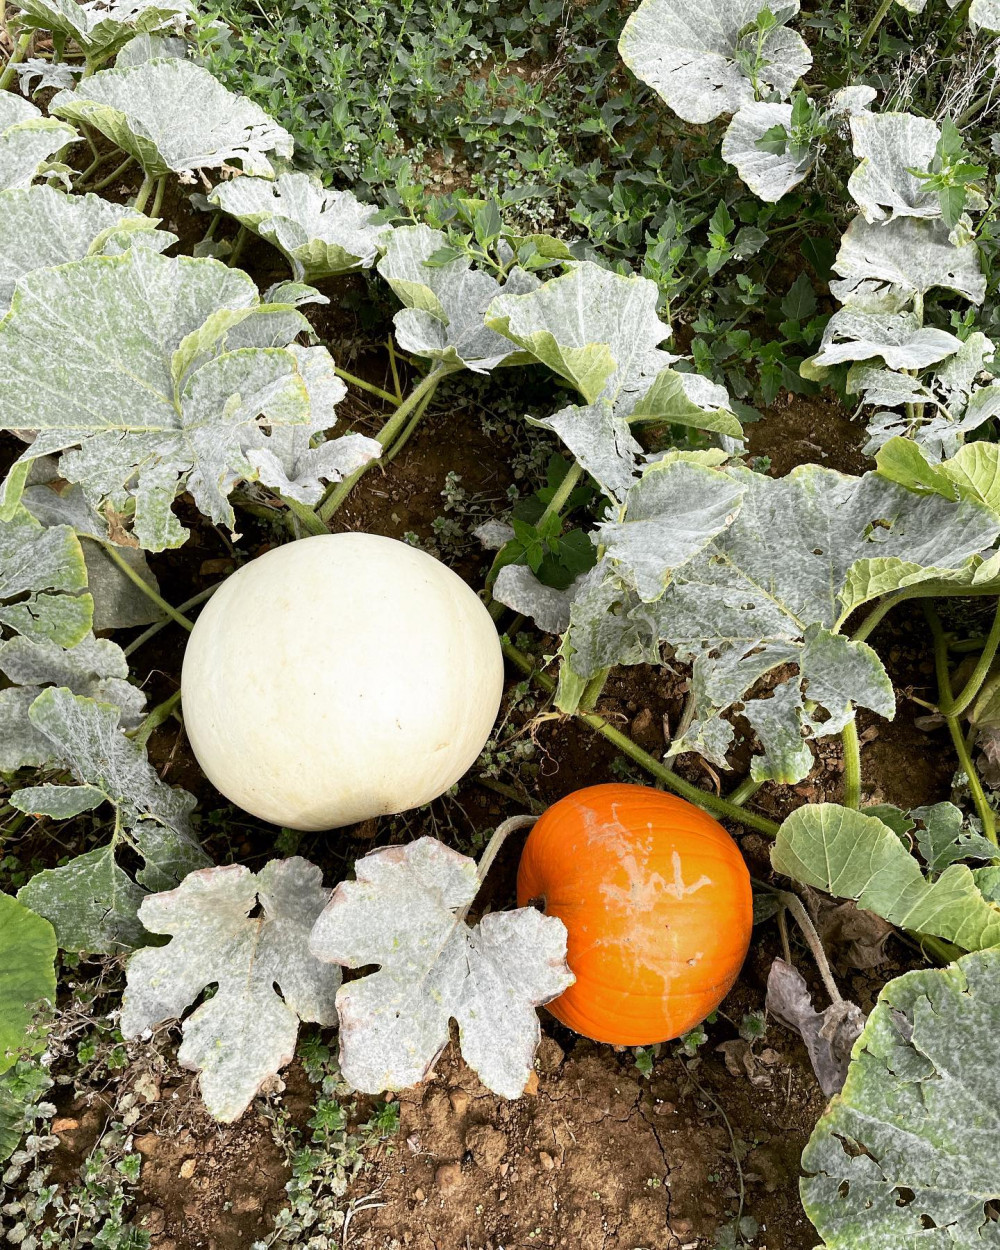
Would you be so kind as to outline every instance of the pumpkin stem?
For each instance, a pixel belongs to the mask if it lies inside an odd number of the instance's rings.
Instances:
[[[836,984],[819,935],[801,899],[795,894],[788,891],[776,891],[779,901],[790,911],[797,923],[815,960],[825,987],[832,1003],[842,1002],[842,997]]]
[[[537,817],[530,815],[517,815],[507,819],[496,828],[477,866],[477,879],[481,887],[506,838],[513,832],[535,825]],[[474,900],[473,898],[457,915],[459,922],[464,921]]]

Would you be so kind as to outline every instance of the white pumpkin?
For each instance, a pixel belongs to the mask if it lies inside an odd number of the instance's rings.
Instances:
[[[328,829],[424,805],[445,791],[470,768],[490,735],[504,688],[502,653],[495,626],[482,602],[456,574],[431,556],[393,539],[368,534],[346,533],[309,537],[271,550],[239,570],[218,590],[199,617],[187,645],[182,674],[184,723],[195,755],[208,778],[230,800],[266,821],[301,830]]]

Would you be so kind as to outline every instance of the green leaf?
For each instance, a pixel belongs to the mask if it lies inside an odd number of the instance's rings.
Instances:
[[[162,784],[146,757],[144,748],[124,735],[120,727],[121,709],[53,687],[40,694],[30,709],[31,724],[53,744],[55,757],[73,773],[78,787],[46,786],[16,790],[9,801],[20,810],[48,812],[63,819],[107,802],[115,808],[115,830],[108,846],[80,856],[65,866],[40,872],[19,891],[18,897],[52,922],[62,949],[104,952],[131,948],[142,939],[142,927],[135,914],[146,891],[170,889],[189,872],[209,862],[194,836],[188,819],[196,801],[187,792]],[[117,863],[116,851],[128,845],[144,860],[134,883]]]
[[[9,895],[0,893],[0,1075],[11,1068],[24,1048],[29,1047],[28,1035],[33,1019],[33,1006],[43,1000],[55,1003],[56,983],[54,964],[57,949],[55,935],[51,924]],[[33,1051],[41,1048],[36,1039],[30,1046]]]
[[[994,949],[967,955],[946,969],[912,971],[886,985],[854,1050],[846,1084],[817,1125],[801,1160],[806,1177],[800,1182],[803,1206],[829,1250],[909,1250],[925,1246],[984,1248],[996,1242],[996,1223],[986,1209],[1000,1200],[1000,1175],[996,1166],[995,1143],[1000,1132],[1000,1069],[993,1058],[1000,1017],[1000,952]]]
[[[799,322],[806,321],[816,313],[817,305],[815,293],[811,282],[806,273],[802,272],[798,276],[781,302],[781,310],[786,317]]]
[[[73,646],[89,633],[93,619],[93,599],[85,591],[87,578],[82,548],[76,534],[67,526],[44,527],[20,507],[9,520],[0,519],[0,624],[28,638],[39,641],[48,640],[63,646]]]
[[[137,35],[174,29],[178,21],[185,22],[192,9],[190,0],[153,0],[147,3],[137,3],[133,0],[114,0],[98,6],[76,4],[75,0],[16,0],[20,20],[27,26],[49,31],[63,38],[72,40],[88,58],[107,58]]]
[[[27,188],[48,159],[68,144],[78,142],[80,137],[74,128],[53,118],[43,117],[39,109],[28,101],[7,90],[0,93],[0,191]]]
[[[917,848],[931,873],[938,873],[950,864],[963,859],[992,860],[997,854],[997,847],[983,836],[967,831],[963,827],[963,815],[959,808],[949,802],[941,802],[934,805],[913,809],[910,815],[921,824],[916,833]]]
[[[944,938],[969,951],[1000,944],[1000,909],[984,900],[968,867],[951,863],[935,881],[929,881],[895,832],[876,818],[829,803],[801,807],[782,823],[770,856],[775,871],[839,898],[848,898],[900,928]]]

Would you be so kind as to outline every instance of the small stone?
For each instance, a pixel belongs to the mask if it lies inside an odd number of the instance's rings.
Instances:
[[[777,1051],[772,1048],[765,1048],[760,1054],[759,1058],[762,1063],[768,1066],[773,1066],[781,1062],[781,1056]]]
[[[544,1151],[540,1151],[538,1157],[540,1163],[545,1170],[553,1170],[555,1166],[554,1160],[551,1155]]]
[[[416,1201],[421,1202],[425,1200],[425,1193],[423,1189],[418,1187],[414,1193],[414,1197]]]
[[[459,1087],[449,1092],[449,1099],[452,1109],[457,1116],[464,1116],[470,1101],[469,1093]]]
[[[51,1130],[54,1135],[58,1135],[64,1133],[73,1132],[79,1128],[79,1120],[72,1118],[66,1117],[53,1120]]]
[[[670,1115],[676,1113],[676,1107],[674,1103],[664,1100],[656,1104],[654,1108],[654,1114],[658,1116]]]
[[[191,1179],[194,1175],[197,1164],[195,1158],[189,1158],[184,1160],[180,1168],[179,1174],[182,1179]]]
[[[459,1162],[450,1162],[440,1165],[435,1173],[435,1185],[442,1194],[446,1195],[452,1192],[461,1185],[461,1168]]]

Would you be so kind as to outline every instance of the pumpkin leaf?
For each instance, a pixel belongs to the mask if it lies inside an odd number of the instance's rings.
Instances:
[[[145,749],[122,733],[120,707],[75,695],[67,688],[48,688],[37,697],[28,712],[32,726],[52,743],[54,755],[79,783],[74,786],[47,784],[15,790],[9,801],[19,810],[64,819],[110,802],[115,812],[114,832],[108,845],[72,859],[67,865],[38,873],[17,893],[20,900],[51,921],[62,949],[95,952],[116,952],[140,944],[144,933],[136,911],[146,892],[168,889],[208,862],[191,829],[189,817],[196,801],[188,792],[163,784],[146,758]],[[127,846],[145,861],[133,880],[117,863],[116,853]]]
[[[136,35],[175,28],[186,22],[192,11],[190,0],[109,0],[105,2],[77,4],[74,0],[17,0],[16,6],[20,11],[19,22],[24,26],[48,31],[72,40],[89,59],[107,59]]]
[[[356,881],[340,883],[313,930],[311,949],[318,958],[352,967],[379,964],[378,971],[343,985],[336,998],[340,1019],[340,1066],[345,1077],[362,1093],[406,1088],[424,1079],[449,1039],[449,1020],[458,1021],[463,1057],[492,1091],[510,1099],[520,1096],[532,1072],[533,1057],[541,1035],[535,1007],[554,998],[574,981],[565,963],[566,933],[563,923],[532,908],[488,914],[474,928],[465,923],[463,912],[474,899],[479,885],[475,862],[424,836],[413,843],[377,851],[356,861]]]
[[[74,692],[120,708],[122,728],[133,729],[141,722],[146,695],[128,682],[128,662],[121,648],[110,640],[95,638],[91,633],[69,650],[49,641],[34,641],[20,636],[0,644],[0,672],[13,683],[13,687],[0,691],[0,771],[13,771],[25,766],[43,767],[57,762],[59,757],[52,741],[32,724],[29,713],[31,706],[45,685],[64,687]]]
[[[28,101],[7,91],[0,93],[0,191],[28,187],[48,160],[65,146],[79,141],[79,135],[73,127],[53,118],[43,117],[39,109]]]
[[[849,306],[840,309],[831,317],[824,331],[819,351],[800,366],[801,376],[812,380],[823,381],[831,367],[844,362],[880,359],[892,370],[922,369],[943,360],[961,350],[962,342],[953,334],[935,327],[921,325],[916,315],[910,312],[871,313]]]
[[[202,1097],[213,1117],[226,1124],[240,1118],[264,1083],[293,1058],[300,1020],[332,1027],[337,1021],[335,998],[342,974],[309,953],[309,933],[331,895],[322,885],[322,871],[301,857],[267,863],[257,875],[239,864],[205,869],[189,874],[176,889],[144,898],[139,917],[150,932],[171,936],[168,943],[136,952],[129,960],[121,1018],[122,1034],[127,1040],[168,1020],[181,1019],[209,985],[218,985],[217,993],[184,1019],[180,1064],[199,1073]]]
[[[273,475],[279,466],[293,481],[302,449],[295,439],[273,441],[275,432],[294,424],[311,436],[334,425],[333,403],[341,393],[325,349],[286,349],[283,345],[308,325],[300,313],[286,305],[263,305],[251,278],[210,259],[165,258],[140,248],[114,258],[93,258],[29,274],[19,283],[10,314],[0,325],[0,369],[7,381],[0,395],[0,428],[16,428],[28,422],[40,433],[8,478],[6,507],[11,508],[30,461],[60,450],[59,476],[82,485],[91,502],[109,501],[118,513],[134,512],[134,535],[145,550],[180,545],[187,535],[171,510],[175,496],[186,489],[207,516],[232,528],[236,521],[227,497],[238,480],[253,480],[260,474],[249,454],[271,452],[273,459],[256,455]],[[317,465],[305,464],[305,493],[316,493],[308,478]],[[59,322],[53,327],[52,309],[59,309]]]
[[[89,633],[93,619],[93,601],[86,589],[86,569],[80,541],[71,528],[62,525],[45,528],[21,507],[7,520],[0,519],[0,625],[33,640],[47,640],[72,647]]]
[[[879,449],[876,459],[877,471],[889,480],[897,482],[912,490],[933,493],[947,499],[966,499],[982,504],[1000,517],[1000,445],[978,441],[963,445],[952,459],[933,464],[928,459],[925,451],[918,443],[895,436]]]
[[[951,575],[974,576],[980,553],[994,542],[998,521],[978,505],[913,494],[872,474],[856,479],[815,465],[804,465],[778,481],[739,467],[722,471],[744,489],[742,506],[735,519],[686,563],[675,569],[662,599],[654,605],[655,637],[672,644],[679,660],[693,662],[694,724],[671,748],[671,754],[695,749],[722,767],[733,732],[721,713],[739,703],[749,718],[768,716],[768,762],[756,765],[756,771],[801,781],[806,760],[800,740],[840,731],[857,703],[890,718],[895,710],[891,687],[877,655],[865,644],[850,641],[838,633],[852,611],[864,603],[900,587]],[[758,708],[745,695],[766,674],[789,663],[798,663],[800,700],[787,690],[777,708]],[[780,710],[786,728],[779,738],[774,718]],[[634,607],[618,612],[634,620]]]
[[[895,832],[876,818],[832,803],[808,805],[793,812],[781,825],[770,855],[774,871],[839,898],[849,898],[900,928],[944,938],[968,951],[1000,943],[1000,909],[982,898],[969,867],[951,862],[936,879],[930,881]]]
[[[935,156],[941,133],[935,121],[905,113],[866,113],[851,116],[850,123],[854,155],[860,162],[848,181],[848,190],[869,223],[896,217],[940,217],[939,198],[911,170],[927,170]]]
[[[801,154],[794,153],[791,144],[786,144],[783,151],[778,152],[759,146],[769,131],[780,126],[788,132],[792,123],[792,104],[759,102],[751,100],[743,103],[733,118],[723,139],[721,151],[722,158],[735,167],[740,178],[758,198],[767,202],[775,202],[807,177],[816,159],[816,152],[810,148]]]
[[[969,22],[972,27],[982,29],[994,33],[1000,33],[1000,3],[996,0],[972,0],[969,11]]]
[[[615,412],[614,406],[606,399],[600,399],[593,404],[582,406],[570,405],[545,418],[529,418],[530,424],[550,430],[557,435],[579,463],[597,482],[606,495],[617,501],[623,501],[635,479],[636,469],[643,450],[630,431],[628,419]]]
[[[188,61],[173,58],[149,61],[126,69],[106,69],[82,80],[75,90],[58,92],[48,107],[53,116],[92,127],[139,163],[146,175],[155,177],[172,172],[187,175],[202,169],[238,164],[244,173],[272,178],[274,171],[267,154],[292,157],[293,138],[254,102],[229,92],[208,71]]]
[[[34,270],[81,259],[88,255],[116,255],[136,243],[161,252],[177,240],[175,235],[156,229],[157,222],[128,208],[110,203],[95,195],[69,196],[48,186],[35,186],[30,188],[0,192],[0,316],[8,310],[17,279]]]
[[[208,197],[210,201],[281,251],[290,264],[295,282],[312,282],[361,268],[371,268],[392,227],[371,224],[379,208],[359,202],[350,192],[327,189],[304,173],[285,173],[274,182],[249,176],[220,183]]]
[[[801,973],[792,965],[777,957],[773,962],[768,975],[766,997],[766,1011],[783,1026],[799,1034],[804,1042],[815,1074],[823,1092],[828,1098],[840,1091],[846,1079],[853,1046],[863,1030],[866,1017],[855,1003],[844,1000],[833,1003],[821,1013],[815,1010],[807,983]]]
[[[978,248],[974,240],[958,247],[950,241],[948,228],[939,220],[898,217],[886,223],[871,224],[860,214],[848,225],[833,267],[842,280],[830,282],[830,291],[841,303],[849,304],[859,292],[877,297],[886,291],[894,298],[923,294],[937,287],[958,293],[975,304],[981,304],[985,298],[986,280],[980,269]]]
[[[670,334],[670,326],[660,320],[656,311],[658,292],[654,282],[637,276],[623,277],[588,261],[574,266],[567,274],[549,280],[527,294],[500,294],[486,311],[486,324],[570,383],[591,406],[601,397],[615,404],[632,392],[636,399],[648,390],[658,372],[676,359],[656,349]]]
[[[911,971],[885,985],[855,1048],[845,1086],[818,1123],[801,1158],[806,1177],[800,1183],[803,1206],[829,1250],[890,1250],[927,1243],[958,1246],[989,1245],[995,1223],[985,1208],[1000,1199],[1000,1187],[993,1146],[998,1128],[997,1109],[1000,1104],[1000,1077],[991,1057],[1000,1010],[1000,951],[991,949],[967,955],[945,969]]]
[[[787,0],[771,9],[761,0],[704,0],[695,7],[683,0],[644,0],[625,24],[618,47],[623,60],[638,78],[652,87],[678,116],[691,123],[704,124],[725,113],[732,113],[755,98],[755,81],[761,94],[772,90],[785,99],[813,62],[803,38],[783,24],[800,11],[798,0]]]
[[[909,816],[917,822],[915,837],[918,850],[930,873],[938,873],[952,863],[965,859],[992,860],[996,854],[996,847],[985,837],[964,829],[962,811],[951,802],[940,802],[933,805],[913,809]]]
[[[513,362],[515,355],[509,342],[484,324],[484,317],[494,298],[506,289],[520,295],[539,286],[538,278],[517,267],[510,272],[504,287],[488,274],[472,268],[467,257],[457,257],[442,264],[428,262],[447,244],[447,235],[423,225],[395,228],[388,237],[385,254],[376,267],[404,306],[393,318],[399,344],[404,350],[456,369],[463,367],[484,374],[501,364]]]
[[[122,69],[129,68],[156,59],[186,59],[189,44],[184,37],[175,35],[145,33],[133,36],[118,52],[115,58],[115,68]]]
[[[36,1039],[29,1044],[29,1034],[34,1018],[34,1005],[45,999],[54,1004],[56,991],[54,964],[57,948],[52,925],[9,895],[0,893],[0,1074],[7,1072],[25,1049],[40,1050]]]

